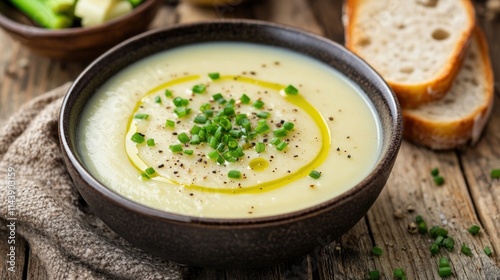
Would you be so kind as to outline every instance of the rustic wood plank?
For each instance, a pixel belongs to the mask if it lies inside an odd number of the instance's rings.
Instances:
[[[9,232],[1,230],[0,233],[0,254],[2,261],[0,268],[0,279],[7,280],[15,280],[24,279],[27,254],[26,256],[28,246],[27,242],[20,236],[16,233],[15,240],[15,244],[8,244],[7,241],[9,236]],[[14,267],[10,271],[7,262],[11,257],[7,255],[11,253],[10,246],[13,246],[15,255]]]

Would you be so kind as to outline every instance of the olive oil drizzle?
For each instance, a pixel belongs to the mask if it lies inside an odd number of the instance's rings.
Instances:
[[[260,193],[264,191],[270,191],[282,187],[291,182],[308,176],[309,172],[313,169],[321,165],[327,158],[331,144],[331,137],[329,128],[325,119],[301,94],[295,95],[287,95],[282,92],[286,86],[281,84],[264,81],[248,77],[229,75],[223,75],[219,79],[211,81],[211,83],[216,83],[224,81],[231,81],[253,84],[275,91],[282,94],[285,100],[305,111],[311,117],[318,127],[321,135],[321,147],[319,152],[314,159],[297,170],[284,177],[247,187],[229,188],[216,188],[216,187],[182,184],[170,178],[159,175],[150,179],[180,186],[190,190],[213,193],[231,194],[246,193]],[[125,138],[125,149],[128,157],[132,164],[141,172],[149,167],[138,155],[138,151],[137,144],[129,140],[137,130],[133,117],[145,100],[146,100],[152,95],[173,86],[200,79],[200,75],[191,75],[168,81],[148,91],[137,103],[128,121],[127,132]]]

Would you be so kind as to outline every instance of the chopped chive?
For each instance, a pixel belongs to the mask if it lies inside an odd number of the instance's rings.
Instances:
[[[309,173],[309,177],[313,178],[314,179],[319,179],[321,176],[321,172],[315,171],[317,170],[313,170]],[[382,250],[378,247],[374,247],[373,246],[372,251],[374,254],[375,252],[373,252],[374,249],[376,250],[380,249],[380,251]],[[377,248],[379,249],[376,249]]]
[[[435,168],[431,170],[431,174],[434,178],[435,177],[439,175],[439,169],[437,168]]]
[[[285,137],[287,134],[287,130],[284,128],[282,127],[273,131],[274,136],[279,137]]]
[[[230,105],[226,106],[223,110],[224,114],[227,116],[231,116],[235,115],[235,110],[233,106],[232,105],[228,106]]]
[[[488,256],[491,256],[492,255],[492,251],[489,246],[487,246],[483,249],[484,253]]]
[[[451,275],[451,267],[440,267],[439,266],[438,271],[439,276],[443,277],[447,277]]]
[[[169,148],[172,152],[176,153],[178,152],[182,152],[183,149],[181,144],[173,144],[175,145],[170,145]]]
[[[292,85],[288,85],[284,90],[286,94],[291,95],[297,95],[298,93],[298,89],[296,88]]]
[[[192,135],[199,134],[199,132],[200,132],[202,128],[200,126],[196,125],[195,125],[191,128],[190,132]]]
[[[156,172],[153,167],[148,167],[145,171],[145,173],[149,176],[153,175]]]
[[[220,124],[222,127],[223,128],[227,131],[231,130],[232,126],[231,121],[229,120],[230,119],[224,118],[220,120]]]
[[[155,146],[155,140],[152,138],[151,138],[146,141],[147,145],[148,146],[150,147]]]
[[[189,108],[183,107],[178,107],[174,109],[174,113],[180,118],[186,116],[188,113],[189,115],[190,110]]]
[[[190,140],[189,136],[185,133],[184,132],[180,134],[179,133],[178,137],[177,137],[180,142],[184,144],[190,141]]]
[[[281,140],[278,138],[274,138],[269,142],[273,145],[276,146],[281,143]]]
[[[195,134],[194,136],[193,134],[189,143],[193,145],[197,145],[201,143],[202,141],[201,137],[199,135]]]
[[[184,153],[188,155],[191,155],[195,152],[192,150],[184,150]]]
[[[449,237],[448,237],[444,239],[442,245],[443,243],[443,245],[448,251],[452,251],[454,247],[455,242],[453,238]]]
[[[441,246],[445,238],[442,236],[438,236],[434,242],[434,244],[436,244],[440,246]]]
[[[431,245],[430,249],[431,255],[435,255],[435,254],[439,253],[440,249],[438,244],[435,243]]]
[[[214,159],[218,157],[219,155],[218,151],[216,150],[214,150],[210,152],[206,155],[211,159]]]
[[[404,273],[403,269],[399,268],[395,268],[397,269],[394,269],[393,273],[394,277],[399,278],[397,279],[401,279],[405,277],[405,273]]]
[[[149,114],[144,114],[138,113],[134,115],[134,119],[142,119],[147,120],[149,118]]]
[[[142,172],[141,175],[142,179],[150,179],[150,177],[144,172]]]
[[[131,136],[131,140],[136,143],[140,144],[144,142],[145,140],[144,135],[140,133],[135,133]]]
[[[259,118],[266,119],[271,115],[269,114],[271,113],[267,112],[262,111],[262,112],[257,113],[257,117]]]
[[[212,72],[214,73],[210,73],[207,75],[211,78],[209,79],[216,80],[220,78],[220,74],[217,72]]]
[[[205,92],[206,90],[206,85],[202,84],[198,84],[194,86],[193,86],[192,90],[194,93],[201,94]]]
[[[434,182],[437,186],[440,186],[444,184],[444,179],[443,177],[438,175],[439,176],[436,176],[433,178]]]
[[[264,102],[260,101],[262,100],[258,100],[254,102],[253,107],[258,108],[256,109],[260,109],[264,106]]]
[[[480,227],[478,225],[475,225],[471,226],[468,230],[468,232],[472,234],[474,236],[478,234],[480,230]]]
[[[230,170],[228,173],[228,177],[234,179],[240,179],[241,177],[241,172],[237,170]]]
[[[173,97],[173,95],[172,91],[171,91],[167,89],[165,91],[165,95],[168,99],[169,98]]]
[[[442,267],[450,267],[450,264],[448,258],[444,257],[440,257],[439,261],[439,265],[440,269]]]
[[[246,94],[243,94],[240,98],[241,102],[244,104],[249,104],[251,100]]]
[[[217,101],[221,99],[224,99],[223,95],[221,93],[217,93],[217,94],[212,95],[213,100]]]
[[[441,236],[446,237],[448,235],[448,231],[445,229],[438,226],[433,226],[429,231],[430,234],[433,239],[438,238],[436,237]]]
[[[277,146],[276,144],[276,149],[279,151],[281,151],[285,149],[288,145],[288,143],[286,142],[283,142],[279,143]]]
[[[290,122],[286,122],[283,124],[283,128],[287,131],[290,131],[294,129],[294,123]]]
[[[243,133],[239,130],[232,129],[229,131],[229,135],[234,138],[239,139],[237,138],[241,138],[242,134]]]
[[[212,117],[214,113],[214,111],[210,109],[208,109],[202,112],[208,117]]]
[[[500,169],[492,169],[490,175],[492,179],[500,179]]]
[[[372,246],[371,253],[377,256],[381,256],[382,254],[382,249],[380,247],[376,246],[374,246],[373,248]],[[317,175],[320,175],[320,173],[316,171]],[[313,171],[310,173],[315,172],[315,171],[314,171]],[[315,179],[317,179],[316,177]]]
[[[423,234],[427,233],[428,230],[427,225],[422,216],[418,215],[415,220],[416,220],[417,225],[419,233]]]
[[[225,159],[221,156],[219,155],[216,160],[216,162],[220,165],[224,164],[225,163]]]
[[[175,97],[173,100],[173,102],[176,107],[180,107],[183,106],[184,102],[183,100],[184,100],[183,98],[179,97]]]
[[[257,153],[261,153],[265,151],[265,143],[261,142],[257,142],[259,143],[256,143],[255,149]]]
[[[268,124],[264,122],[265,123],[259,123],[255,129],[255,133],[256,132],[260,134],[263,134],[269,131],[270,129],[270,128]]]
[[[469,256],[473,253],[472,252],[470,248],[464,243],[463,244],[461,248],[461,252],[466,255]]]
[[[196,123],[200,124],[204,124],[206,123],[208,119],[207,116],[203,115],[197,115],[194,119],[193,121]]]
[[[155,103],[161,104],[162,102],[162,101],[160,96],[156,96],[155,99]]]
[[[369,274],[369,279],[372,280],[379,280],[380,278],[380,272],[377,270],[372,270],[374,271],[370,271]]]
[[[169,127],[171,128],[175,127],[175,122],[171,120],[166,120],[165,127]]]

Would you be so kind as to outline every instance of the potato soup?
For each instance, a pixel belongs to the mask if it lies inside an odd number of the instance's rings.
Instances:
[[[343,193],[357,184],[373,169],[380,152],[381,128],[372,105],[358,87],[341,74],[325,64],[300,54],[283,49],[246,43],[219,43],[198,44],[171,49],[145,58],[122,70],[102,86],[85,107],[78,130],[79,152],[89,172],[101,183],[132,201],[165,211],[189,216],[219,218],[251,218],[281,214],[299,210],[324,202]]]

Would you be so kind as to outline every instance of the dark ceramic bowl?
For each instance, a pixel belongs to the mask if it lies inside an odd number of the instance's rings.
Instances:
[[[142,4],[137,7],[130,13],[100,25],[94,27],[82,28],[68,28],[56,30],[47,29],[35,26],[29,19],[4,1],[0,1],[0,27],[4,29],[11,37],[34,52],[40,55],[63,60],[83,60],[95,58],[110,48],[126,39],[145,31],[154,18],[157,11],[162,2],[159,0],[145,0]]]
[[[399,106],[393,93],[381,77],[363,61],[339,45],[324,38],[295,29],[274,24],[255,21],[237,20],[230,21],[190,24],[146,33],[129,40],[115,47],[93,62],[76,80],[65,97],[61,113],[59,126],[61,142],[66,164],[78,190],[94,212],[114,231],[140,248],[169,260],[188,265],[227,268],[240,268],[270,265],[294,257],[304,255],[335,239],[355,225],[368,211],[384,187],[396,158],[401,143],[402,125]],[[208,41],[240,41],[284,47],[320,60],[343,73],[361,88],[374,105],[381,121],[383,143],[380,156],[372,172],[353,188],[341,195],[321,204],[296,212],[260,218],[231,219],[201,218],[170,213],[154,209],[131,201],[104,186],[88,172],[78,152],[76,131],[83,108],[99,87],[120,70],[134,62],[150,55],[178,46]]]

